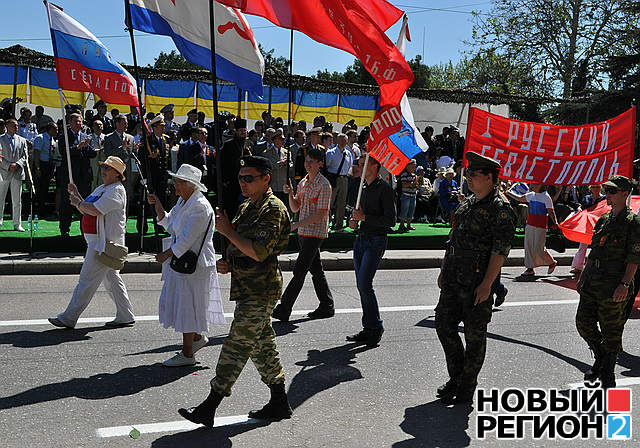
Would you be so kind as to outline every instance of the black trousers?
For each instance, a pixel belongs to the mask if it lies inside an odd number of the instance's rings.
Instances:
[[[320,254],[320,248],[324,240],[317,238],[299,236],[300,251],[293,270],[293,277],[287,286],[281,298],[281,307],[290,313],[304,284],[305,278],[309,271],[312,275],[312,279],[315,291],[320,303],[319,308],[325,309],[334,307],[334,302],[322,265]]]
[[[40,162],[40,174],[37,185],[37,203],[38,211],[42,217],[44,216],[46,200],[50,183],[53,176],[54,168],[54,164],[50,162]]]

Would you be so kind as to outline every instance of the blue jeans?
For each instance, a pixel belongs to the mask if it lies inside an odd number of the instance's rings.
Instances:
[[[387,236],[367,236],[359,235],[356,240],[354,246],[354,263],[357,287],[359,292],[363,312],[362,323],[364,330],[379,330],[383,328],[383,322],[380,316],[378,303],[372,283],[376,272],[387,246]]]
[[[401,203],[401,209],[399,219],[405,221],[411,221],[414,215],[416,206],[416,196],[407,194],[403,192],[400,199]]]

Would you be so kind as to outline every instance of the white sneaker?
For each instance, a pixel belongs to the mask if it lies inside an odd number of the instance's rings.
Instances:
[[[194,354],[209,343],[209,339],[204,335],[202,335],[201,339],[197,341],[194,341],[192,345],[192,349]]]
[[[192,366],[196,364],[195,356],[190,357],[186,357],[182,352],[177,352],[176,355],[162,363],[165,367],[171,367]]]
[[[26,230],[20,225],[16,225],[18,226],[14,226],[14,230],[20,232],[25,232]]]

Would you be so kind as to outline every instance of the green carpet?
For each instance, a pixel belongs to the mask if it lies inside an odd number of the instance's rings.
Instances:
[[[39,229],[33,232],[33,252],[83,252],[86,246],[81,234],[78,220],[73,221],[70,232],[70,238],[64,239],[59,236],[58,221],[39,220]],[[404,233],[394,233],[389,236],[388,249],[443,249],[449,233],[449,227],[443,224],[427,224],[415,223],[416,230]],[[10,216],[5,216],[4,224],[0,229],[0,252],[29,252],[29,231],[23,233],[14,231]],[[354,235],[349,228],[345,233],[331,233],[328,239],[323,245],[323,249],[340,250],[348,250],[353,247]],[[140,238],[136,230],[136,222],[134,217],[127,220],[126,244],[131,252],[138,251]],[[144,250],[148,252],[156,252],[159,248],[159,241],[154,237],[152,221],[148,219],[150,228],[144,237]],[[519,228],[514,238],[514,247],[523,247],[524,232]],[[298,249],[297,238],[292,234],[289,243],[289,250],[294,251]],[[22,222],[23,227],[27,229],[27,222]],[[215,242],[219,241],[216,236]]]

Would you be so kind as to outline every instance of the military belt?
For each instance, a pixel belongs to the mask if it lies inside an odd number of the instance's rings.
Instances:
[[[449,247],[447,251],[447,255],[457,257],[465,258],[469,258],[488,257],[491,253],[488,251],[483,251],[467,249],[463,249],[454,247]]]

